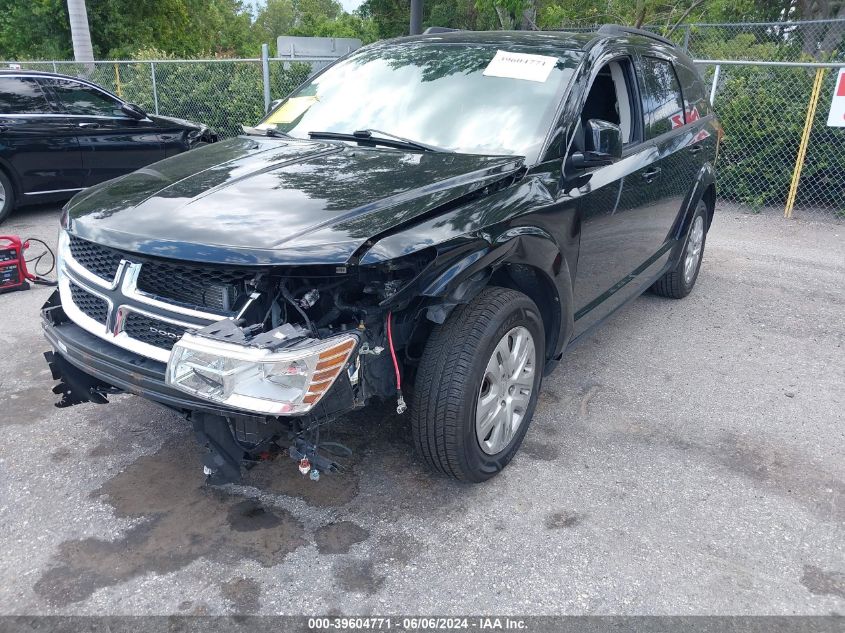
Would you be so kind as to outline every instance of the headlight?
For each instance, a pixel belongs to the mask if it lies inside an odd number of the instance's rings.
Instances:
[[[359,340],[354,334],[342,335],[302,348],[277,351],[223,342],[187,333],[173,346],[165,375],[167,384],[194,396],[235,408],[271,415],[289,415],[308,412],[329,389],[345,367]]]

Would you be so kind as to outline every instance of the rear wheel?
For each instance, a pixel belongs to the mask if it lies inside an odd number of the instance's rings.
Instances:
[[[460,480],[478,482],[488,479],[502,470],[517,452],[532,419],[541,382],[545,354],[543,326],[538,308],[527,296],[512,290],[501,288],[487,288],[469,304],[456,308],[444,324],[433,331],[424,351],[417,376],[412,407],[412,427],[416,449],[429,465],[438,471]]]
[[[0,222],[4,221],[11,213],[15,203],[15,199],[13,187],[11,182],[7,175],[2,171],[0,171]]]
[[[706,229],[707,209],[706,204],[703,200],[698,203],[687,233],[683,251],[675,267],[666,273],[652,285],[651,289],[655,294],[666,297],[678,299],[686,297],[691,291],[695,284],[700,268],[706,240]]]

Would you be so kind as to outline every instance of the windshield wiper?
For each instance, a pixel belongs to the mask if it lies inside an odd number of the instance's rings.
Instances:
[[[355,130],[351,133],[344,133],[324,131],[313,131],[308,133],[311,139],[344,140],[353,141],[365,144],[380,145],[400,149],[409,149],[436,152],[451,152],[451,150],[409,139],[387,132],[374,129]]]
[[[263,129],[249,126],[241,125],[242,130],[248,135],[252,135],[283,138],[292,138],[291,136],[272,128],[265,128]]]

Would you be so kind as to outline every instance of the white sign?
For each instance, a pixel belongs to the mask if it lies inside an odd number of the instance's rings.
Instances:
[[[827,125],[835,127],[845,127],[845,68],[841,68],[839,72],[834,88],[834,92],[831,104]]]
[[[556,57],[510,52],[499,50],[483,72],[483,76],[488,76],[527,80],[538,82],[545,82],[558,61]]]

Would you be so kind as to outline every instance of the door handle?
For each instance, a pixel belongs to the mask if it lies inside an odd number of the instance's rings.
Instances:
[[[78,124],[79,129],[80,128],[89,129],[95,129],[100,127],[100,124],[95,122],[82,122]]]
[[[695,154],[699,153],[703,148],[703,146],[699,144],[698,144],[691,146],[689,149],[689,153],[694,155]]]
[[[642,173],[642,178],[646,180],[650,180],[660,175],[662,171],[661,167],[656,167]]]

